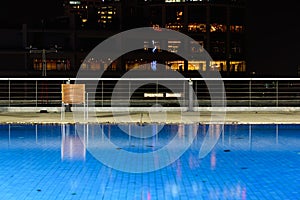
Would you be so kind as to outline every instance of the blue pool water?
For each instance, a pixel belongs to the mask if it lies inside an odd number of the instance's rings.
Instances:
[[[141,138],[126,134],[118,125],[82,125],[83,127],[77,127],[73,125],[28,125],[9,124],[0,126],[0,199],[10,200],[37,199],[113,199],[139,200],[168,199],[201,199],[205,200],[216,199],[239,199],[243,200],[250,199],[262,200],[267,199],[288,199],[292,200],[300,199],[300,125],[225,125],[224,130],[218,139],[217,143],[205,157],[199,158],[199,151],[206,135],[210,134],[214,135],[214,130],[218,130],[219,125],[214,125],[211,133],[207,133],[208,125],[150,125],[150,129],[160,131],[156,134],[146,138]],[[161,168],[158,162],[163,162],[158,159],[154,169],[148,172],[140,173],[121,171],[117,166],[129,166],[132,170],[136,161],[125,158],[116,157],[115,152],[125,152],[144,154],[157,151],[168,145],[178,132],[179,136],[178,146],[191,142],[189,147],[173,163]],[[98,146],[99,152],[107,152],[108,163],[103,164],[97,153],[89,150],[94,141],[101,141]],[[126,125],[129,130],[138,132],[139,127],[135,125]],[[110,146],[105,145],[108,141],[115,145],[113,149],[107,150]],[[85,131],[83,137],[78,134],[78,128]]]

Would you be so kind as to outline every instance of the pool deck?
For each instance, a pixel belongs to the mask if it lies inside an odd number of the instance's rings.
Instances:
[[[143,112],[130,112],[130,118],[126,112],[111,113],[113,112],[98,112],[93,115],[89,115],[88,120],[77,119],[79,118],[76,112],[66,112],[64,119],[61,120],[61,112],[49,112],[45,113],[35,112],[0,112],[0,124],[11,123],[41,123],[45,124],[50,123],[82,123],[144,123],[195,123],[204,123],[202,124],[214,123],[239,124],[300,124],[300,111],[287,111],[283,112],[273,111],[268,112],[266,111],[257,112],[241,111],[234,111],[223,113],[225,115],[212,115],[211,112],[206,111],[202,112],[172,112],[157,112],[151,113]]]

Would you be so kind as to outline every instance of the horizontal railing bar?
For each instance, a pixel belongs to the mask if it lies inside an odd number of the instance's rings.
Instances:
[[[112,80],[110,81],[129,80],[127,81],[133,80],[137,81],[152,80],[174,80],[179,81],[177,80],[187,81],[191,80],[192,81],[203,81],[207,80],[236,81],[296,81],[300,81],[300,78],[153,78],[141,77],[139,78],[0,78],[0,81],[19,81],[23,80],[32,81],[69,81],[67,80],[74,81],[78,81],[82,80],[93,81],[97,80],[98,81],[105,81]]]

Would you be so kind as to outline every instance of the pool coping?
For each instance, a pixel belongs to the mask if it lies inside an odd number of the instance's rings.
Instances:
[[[143,112],[139,112],[131,113],[129,118],[122,121],[118,121],[118,116],[114,116],[114,113],[108,112],[103,112],[99,113],[95,116],[90,116],[88,121],[75,121],[73,117],[74,112],[66,112],[65,118],[61,120],[61,112],[49,112],[45,113],[33,112],[0,112],[0,124],[96,124],[136,124],[140,125],[153,124],[300,124],[300,111],[286,111],[282,112],[268,111],[257,111],[253,112],[245,111],[232,111],[225,113],[224,120],[211,121],[211,112],[200,112],[200,116],[198,116],[199,112],[166,112],[168,116],[168,119],[160,118],[160,115],[164,114],[164,112],[156,112],[157,116],[152,117],[146,114],[141,121],[141,116]],[[183,120],[180,118],[183,113],[187,117]],[[128,114],[125,112],[118,112],[121,114]]]

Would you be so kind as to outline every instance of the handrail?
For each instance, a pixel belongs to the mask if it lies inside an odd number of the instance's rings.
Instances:
[[[186,106],[193,102],[189,102],[189,81],[194,82],[193,89],[196,95],[195,102],[199,107],[204,106],[210,106],[211,97],[206,87],[205,81],[216,80],[216,84],[221,83],[218,81],[223,81],[225,89],[227,104],[229,106],[272,106],[276,107],[281,106],[289,106],[300,107],[300,78],[141,78],[139,77],[131,78],[42,78],[18,78],[0,78],[0,106],[26,106],[33,105],[36,107],[44,105],[59,105],[61,100],[61,94],[60,85],[68,81],[79,83],[86,83],[86,92],[90,94],[91,99],[87,99],[91,104],[94,100],[95,106],[111,106],[111,100],[123,105],[122,101],[129,97],[133,106],[150,106],[159,103],[165,106]],[[163,85],[161,81],[170,81],[173,87],[177,89],[174,93],[182,90],[182,96],[178,97],[166,98],[166,95],[150,98],[145,97],[143,93],[152,93],[160,92],[165,94],[170,91],[157,85]],[[120,99],[112,100],[112,95],[115,85],[119,80],[125,90],[119,91]],[[149,86],[138,89],[137,91],[136,84],[141,84],[140,80],[152,84]],[[132,92],[130,88],[134,88],[134,95],[129,95],[129,92]],[[97,90],[92,90],[97,86]],[[214,90],[213,92],[219,92]]]
[[[249,80],[256,81],[300,81],[300,78],[153,78],[142,77],[138,78],[0,78],[0,81],[7,81],[12,80],[16,81],[21,80],[35,81],[35,80],[39,81],[46,80],[52,81],[56,80],[65,81],[69,80],[73,81],[82,80],[91,80],[106,81],[110,80],[114,81],[123,80],[177,80],[190,81],[188,80],[195,81],[212,80],[231,81],[251,81]]]

